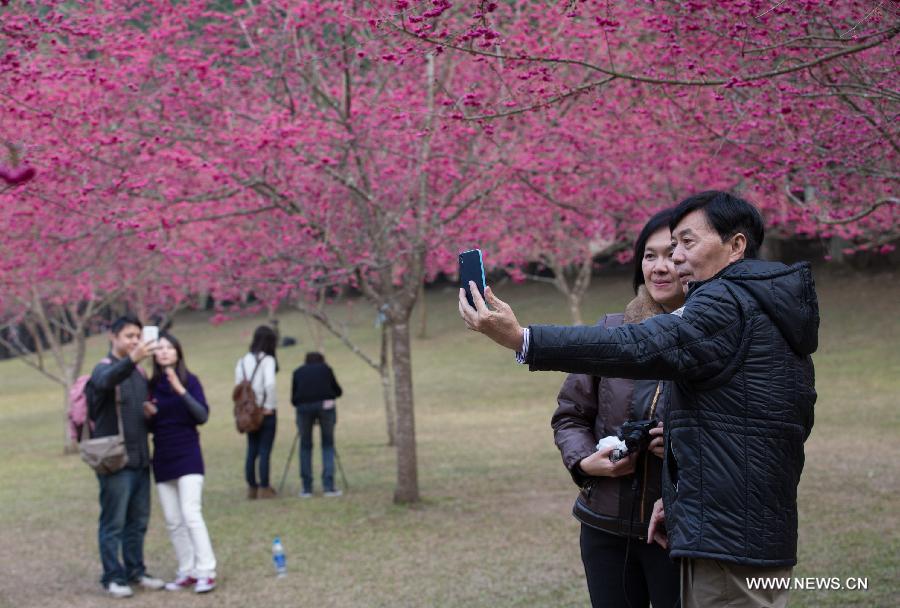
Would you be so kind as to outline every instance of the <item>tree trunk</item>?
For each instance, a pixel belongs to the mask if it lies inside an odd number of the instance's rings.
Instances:
[[[574,291],[570,291],[567,296],[572,321],[574,325],[583,325],[583,321],[580,307],[583,294],[580,294]]]
[[[398,478],[394,496],[394,503],[405,504],[414,503],[419,500],[413,394],[410,341],[409,314],[407,313],[405,320],[394,325],[392,333],[392,365],[395,389],[397,461]]]
[[[581,313],[581,304],[586,293],[590,285],[593,262],[593,256],[588,254],[577,269],[577,274],[572,287],[568,294],[569,305],[574,325],[582,325],[583,321]]]
[[[68,415],[70,404],[70,394],[71,388],[75,383],[83,368],[86,351],[86,343],[87,339],[86,322],[80,320],[74,329],[73,336],[75,351],[71,365],[63,367],[61,376],[63,381],[64,399],[63,419],[64,429],[64,455],[78,452],[77,440],[73,441],[68,435]]]
[[[268,323],[274,331],[276,335],[276,344],[279,344],[281,339],[280,328],[280,323],[277,317],[277,306],[270,303],[267,306]]]
[[[148,311],[146,305],[143,291],[137,290],[134,303],[135,314],[142,323],[147,323],[149,319]]]
[[[64,407],[63,410],[63,447],[64,445],[63,454],[75,454],[78,450],[78,446],[76,441],[73,441],[68,432],[69,424],[68,418],[69,402],[69,393],[72,385],[64,385],[63,388],[64,393],[63,400]]]
[[[386,322],[382,324],[381,352],[379,373],[381,380],[386,419],[386,424],[388,439],[388,446],[396,446],[396,416],[393,398],[393,388],[391,380],[390,349],[390,342],[392,339],[392,331],[389,323]]]
[[[323,339],[322,330],[318,323],[314,323],[308,314],[304,314],[304,318],[306,322],[312,341],[312,351],[321,352]]]
[[[417,336],[420,339],[425,339],[427,336],[427,319],[428,317],[427,304],[424,291],[424,281],[419,288],[418,302],[421,312],[419,329]]]
[[[838,236],[833,236],[829,241],[829,254],[832,261],[839,264],[844,262],[846,257],[844,253],[844,249],[849,248],[851,245],[850,241]]]

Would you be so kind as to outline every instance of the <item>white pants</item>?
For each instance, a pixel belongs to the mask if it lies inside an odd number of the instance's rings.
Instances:
[[[178,562],[178,576],[190,576],[196,578],[215,578],[216,561],[212,548],[207,528],[203,519],[201,501],[204,476],[197,474],[189,474],[176,479],[156,484],[162,510]]]

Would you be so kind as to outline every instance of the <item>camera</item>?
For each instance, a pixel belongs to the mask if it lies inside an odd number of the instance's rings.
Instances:
[[[615,449],[611,452],[609,457],[612,462],[616,462],[633,453],[638,453],[646,449],[651,441],[651,437],[649,433],[650,429],[655,428],[660,421],[656,418],[642,420],[631,420],[624,422],[617,434],[618,437],[625,445],[624,449],[620,448]]]

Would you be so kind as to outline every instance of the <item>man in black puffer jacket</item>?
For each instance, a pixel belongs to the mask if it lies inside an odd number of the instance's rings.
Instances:
[[[684,200],[675,210],[672,223],[675,265],[688,291],[685,307],[675,312],[617,328],[538,326],[521,329],[510,307],[487,290],[486,294],[495,311],[489,310],[476,292],[474,310],[460,295],[460,311],[469,327],[518,352],[517,358],[534,369],[646,379],[672,379],[665,425],[667,451],[663,467],[663,504],[656,508],[654,522],[666,525],[668,535],[654,534],[661,545],[669,544],[672,558],[682,558],[682,606],[786,606],[788,591],[748,589],[747,577],[788,577],[797,560],[797,489],[804,462],[803,445],[811,430],[816,397],[811,354],[817,349],[818,306],[810,268],[806,263],[791,266],[754,259],[764,237],[763,224],[757,210],[747,202],[724,192],[706,192]]]

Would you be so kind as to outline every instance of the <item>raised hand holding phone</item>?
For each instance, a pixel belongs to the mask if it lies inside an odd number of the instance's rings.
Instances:
[[[459,271],[460,287],[465,290],[467,302],[470,306],[475,307],[469,283],[474,282],[483,300],[485,292],[485,278],[482,255],[480,248],[462,252],[459,256]]]
[[[149,342],[154,342],[158,340],[159,336],[159,327],[157,326],[147,325],[142,328],[142,342],[146,343]]]
[[[157,344],[159,335],[159,328],[156,326],[143,326],[141,334],[141,339],[131,350],[129,356],[135,363],[139,363],[149,356],[153,355],[157,348]]]
[[[466,297],[467,292],[461,287],[459,291],[459,312],[469,329],[484,334],[500,345],[515,351],[521,348],[523,344],[524,330],[519,324],[515,315],[510,306],[495,295],[490,287],[486,287],[484,299],[478,291],[477,286],[474,282],[470,282],[470,289],[475,307],[468,305]],[[488,308],[487,302],[494,308]]]

